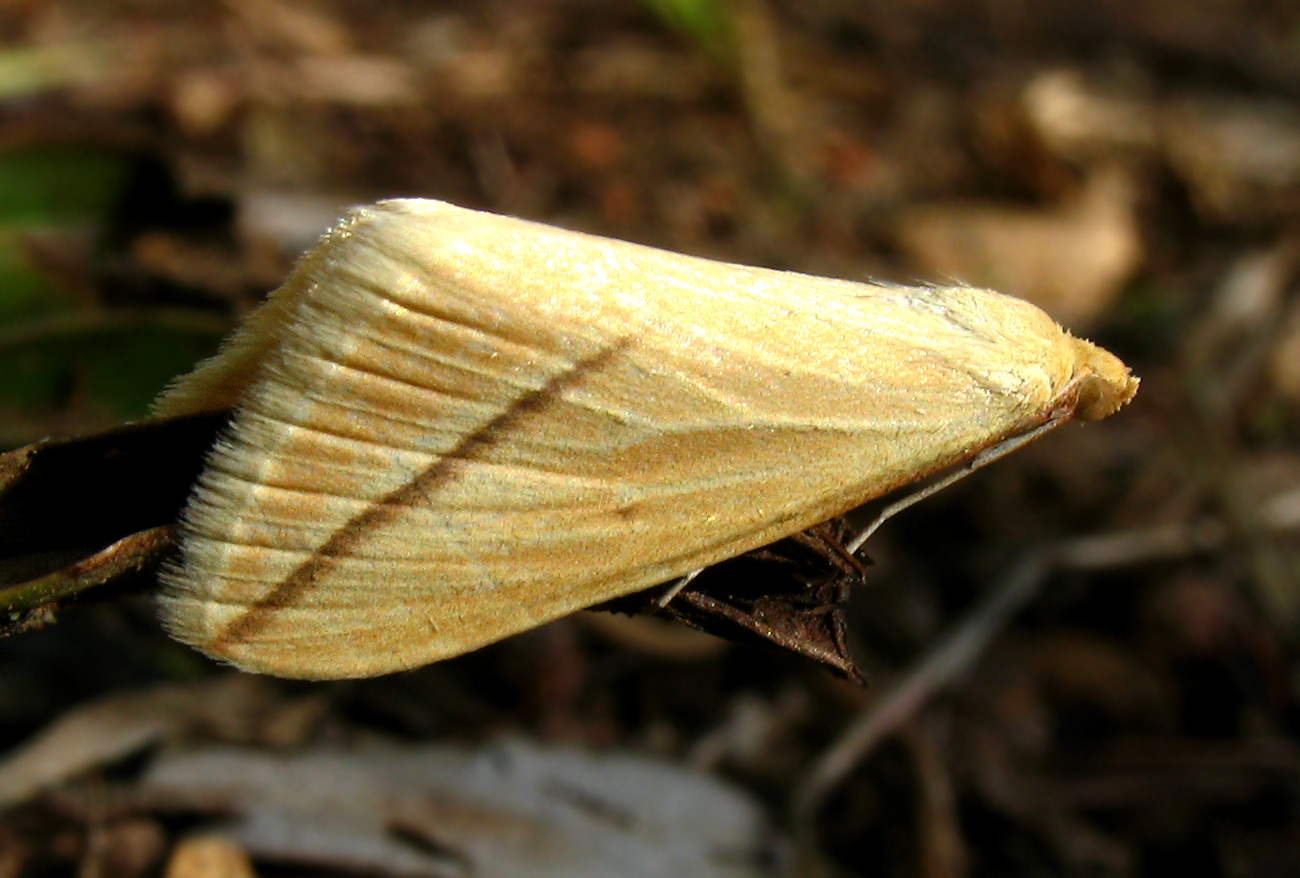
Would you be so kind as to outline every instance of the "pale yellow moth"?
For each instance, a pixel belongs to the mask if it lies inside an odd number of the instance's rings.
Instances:
[[[164,574],[163,619],[176,637],[240,668],[291,677],[344,678],[382,674],[454,656],[595,603],[661,583],[798,531],[1048,422],[1106,417],[1133,396],[1138,383],[1114,355],[1070,335],[1028,303],[985,290],[864,284],[715,262],[424,200],[394,200],[355,210],[303,257],[290,277],[211,359],[175,384],[156,404],[160,416],[235,407],[234,420],[211,453],[181,522],[179,560]]]

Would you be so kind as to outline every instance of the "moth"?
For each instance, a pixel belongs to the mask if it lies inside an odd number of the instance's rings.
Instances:
[[[155,413],[170,416],[234,407],[234,418],[211,452],[181,519],[178,559],[165,571],[160,613],[172,634],[209,655],[250,671],[315,679],[369,677],[455,656],[593,604],[674,579],[804,529],[1051,422],[1103,419],[1133,397],[1138,382],[1116,356],[1063,330],[1042,311],[1017,299],[973,288],[864,284],[710,261],[427,200],[406,199],[355,209],[303,256],[289,278],[212,357],[161,395]]]

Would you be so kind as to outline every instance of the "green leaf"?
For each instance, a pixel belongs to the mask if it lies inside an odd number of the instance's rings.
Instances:
[[[146,416],[149,404],[175,375],[190,370],[196,361],[212,354],[229,323],[223,318],[189,312],[163,311],[67,312],[0,328],[0,410],[21,421],[36,421],[74,406],[102,424]]]
[[[126,160],[118,154],[95,150],[71,148],[59,148],[14,152],[0,155],[0,227],[15,229],[47,228],[98,220],[108,214],[120,190],[127,171]]]
[[[722,5],[718,0],[642,0],[645,4],[672,28],[686,35],[710,53],[720,54],[725,46],[727,35],[727,22]]]

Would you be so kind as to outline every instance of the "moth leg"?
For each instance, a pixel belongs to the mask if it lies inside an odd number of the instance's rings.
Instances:
[[[659,608],[663,608],[698,576],[703,572],[704,568],[700,568],[692,571],[669,584],[664,591],[656,600],[656,604]]]
[[[870,561],[865,564],[844,545],[831,522],[825,522],[804,531],[790,535],[790,539],[816,552],[841,573],[865,581],[867,575],[866,568]]]
[[[890,518],[909,507],[959,481],[982,467],[999,459],[1064,423],[1069,418],[1068,414],[1061,417],[1055,417],[1025,432],[1008,437],[984,449],[951,473],[885,507],[876,518],[849,543],[847,548],[850,553],[856,553],[873,533]]]

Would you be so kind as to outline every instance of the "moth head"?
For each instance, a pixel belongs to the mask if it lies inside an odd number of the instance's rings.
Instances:
[[[1075,345],[1077,352],[1076,388],[1077,394],[1074,416],[1081,421],[1092,421],[1108,417],[1130,401],[1136,393],[1140,382],[1120,359],[1106,350],[1086,340],[1071,337],[1070,341]]]

